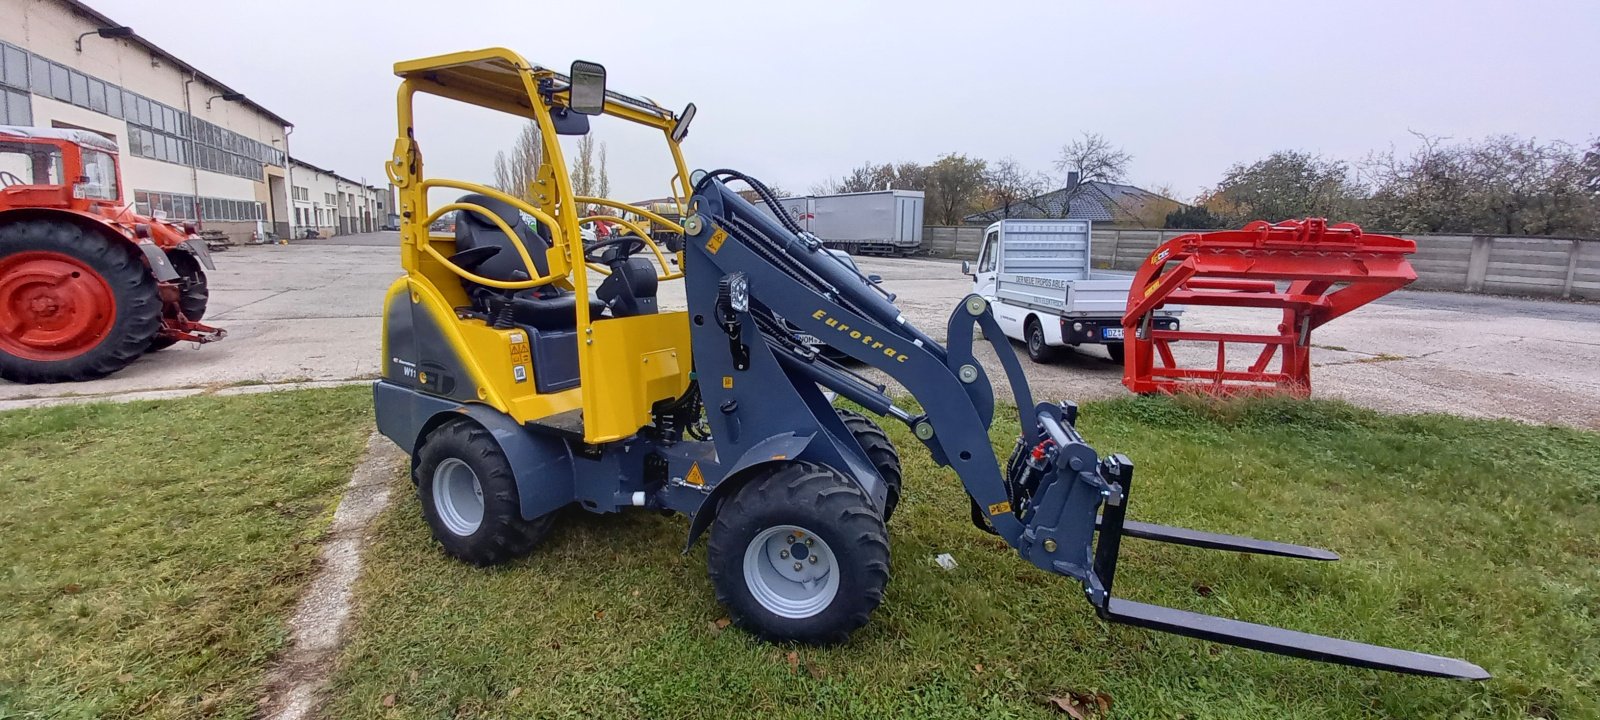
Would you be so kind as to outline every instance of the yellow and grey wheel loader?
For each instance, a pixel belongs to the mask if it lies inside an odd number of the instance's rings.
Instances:
[[[1074,580],[1103,619],[1303,658],[1414,674],[1483,679],[1486,671],[1465,661],[1323,637],[1135,602],[1112,596],[1120,543],[1126,537],[1297,559],[1337,560],[1326,550],[1136,522],[1125,517],[1135,465],[1123,455],[1100,455],[1077,432],[1075,404],[1034,403],[1020,365],[982,296],[968,296],[950,315],[943,342],[908,323],[888,295],[792,222],[763,183],[732,170],[688,173],[680,151],[696,106],[675,113],[650,101],[607,89],[604,67],[576,61],[564,75],[498,48],[399,62],[398,137],[387,170],[400,195],[402,276],[389,291],[384,312],[383,376],[373,390],[379,429],[409,453],[423,515],[445,553],[485,566],[526,554],[549,532],[552,514],[571,505],[599,514],[638,508],[688,515],[688,547],[707,531],[709,576],[717,598],[738,625],[763,638],[818,643],[842,642],[878,608],[891,575],[888,522],[900,495],[899,453],[873,419],[834,407],[835,394],[907,428],[937,463],[953,470],[970,496],[975,530],[998,534],[1033,567]],[[467,182],[427,178],[413,122],[413,99],[423,93],[532,119],[540,128],[544,161],[534,182],[514,194]],[[681,221],[609,199],[574,195],[558,138],[586,133],[599,115],[659,131],[676,172],[669,182]],[[981,328],[998,356],[1021,416],[1013,449],[1003,463],[988,438],[996,403],[988,372],[974,357],[975,328]],[[918,401],[915,413],[893,404],[886,387],[802,343],[800,334],[817,336],[835,350],[892,378]],[[606,222],[622,231],[585,248],[578,239],[591,222]],[[664,250],[629,217],[645,219],[682,243]],[[669,308],[659,294],[666,283],[681,283],[686,307]],[[727,186],[747,185],[769,214]],[[454,215],[453,234],[430,232],[436,221]]]

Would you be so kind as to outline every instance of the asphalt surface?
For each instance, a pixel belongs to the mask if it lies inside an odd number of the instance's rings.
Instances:
[[[1441,412],[1600,429],[1600,305],[1445,293],[1401,291],[1318,329],[1313,338],[1314,394],[1392,412]],[[208,321],[229,330],[227,339],[202,347],[182,345],[149,355],[112,377],[90,382],[54,385],[19,385],[0,382],[0,408],[31,404],[47,398],[120,395],[183,388],[219,388],[267,383],[320,383],[369,379],[379,371],[379,315],[385,290],[399,274],[396,233],[373,233],[277,246],[245,246],[217,254]],[[972,285],[955,262],[923,259],[859,258],[865,272],[881,274],[909,321],[942,338],[947,318]],[[1045,366],[1024,362],[1036,399],[1091,399],[1122,396],[1121,367],[1108,361],[1100,348],[1086,347]],[[1207,307],[1183,315],[1185,328],[1232,331],[1271,330],[1277,318],[1259,311]],[[681,283],[665,285],[660,298],[664,307],[683,307]],[[1179,358],[1214,361],[1214,348],[1192,347]],[[991,350],[984,346],[978,353],[985,366],[999,370]],[[1230,366],[1248,362],[1240,356]]]

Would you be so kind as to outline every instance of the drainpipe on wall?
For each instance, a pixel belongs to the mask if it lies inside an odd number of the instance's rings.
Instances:
[[[284,127],[284,158],[286,177],[287,222],[289,229],[288,237],[280,238],[280,242],[287,242],[296,236],[295,220],[298,209],[295,205],[292,163],[289,145],[289,136],[293,133],[294,125]]]
[[[198,175],[194,155],[193,124],[195,120],[190,99],[189,85],[196,82],[192,73],[185,82],[183,88],[185,111],[189,119],[190,128],[187,158],[191,174],[193,208],[192,212],[197,229],[204,229],[204,219],[202,215],[202,206],[198,184]]]

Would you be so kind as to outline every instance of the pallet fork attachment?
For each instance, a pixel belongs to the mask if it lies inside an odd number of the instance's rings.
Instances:
[[[1271,223],[1256,220],[1240,230],[1185,234],[1160,245],[1136,271],[1122,323],[1127,345],[1123,384],[1135,393],[1199,392],[1219,396],[1255,393],[1281,393],[1297,396],[1310,395],[1310,338],[1313,329],[1414,281],[1417,276],[1405,256],[1416,252],[1413,240],[1364,233],[1353,223],[1330,225],[1322,218]],[[1274,334],[1225,333],[1158,329],[1151,322],[1156,310],[1167,305],[1267,308],[1281,310],[1283,317]],[[1215,365],[1208,367],[1180,367],[1170,347],[1176,341],[1216,343]],[[1261,345],[1261,351],[1247,368],[1230,370],[1227,366],[1229,344]],[[1277,370],[1268,370],[1275,356],[1281,361]]]
[[[1400,673],[1474,680],[1489,679],[1489,673],[1477,665],[1461,660],[1351,641],[1143,603],[1112,595],[1122,539],[1126,537],[1210,549],[1320,561],[1339,560],[1339,555],[1323,549],[1126,520],[1134,465],[1125,457],[1117,454],[1101,459],[1091,473],[1082,462],[1084,442],[1068,420],[1076,417],[1075,406],[1039,404],[1036,414],[1043,437],[1035,451],[1018,448],[1038,460],[1021,465],[1040,475],[1036,487],[1026,474],[1012,479],[1011,485],[1038,488],[1024,502],[1024,523],[1031,526],[1055,513],[1046,505],[1062,495],[1051,490],[1062,483],[1085,484],[1102,498],[1098,516],[1091,521],[1098,535],[1088,565],[1059,561],[1044,563],[1030,556],[1039,567],[1080,580],[1090,603],[1103,620],[1257,650],[1317,661]],[[1042,549],[1053,550],[1056,546],[1048,538],[1051,529],[1046,527]],[[1026,558],[1030,550],[1019,548]]]
[[[1111,595],[1121,537],[1131,537],[1203,548],[1324,561],[1338,560],[1338,555],[1322,549],[1129,521],[1125,517],[1132,466],[1123,466],[1119,481],[1114,483],[1098,525],[1100,537],[1095,550],[1094,573],[1100,592],[1089,595],[1099,617],[1109,621],[1304,659],[1409,674],[1485,681],[1491,676],[1477,665],[1461,660],[1340,639],[1132,601]]]

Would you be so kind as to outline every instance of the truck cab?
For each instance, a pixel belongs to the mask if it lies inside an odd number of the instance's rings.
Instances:
[[[1112,361],[1123,362],[1123,315],[1133,274],[1091,268],[1092,223],[1077,219],[1006,219],[986,227],[975,265],[964,261],[962,270],[974,279],[973,292],[988,300],[1006,337],[1026,343],[1030,360],[1042,363],[1050,361],[1064,346],[1103,345]],[[1153,323],[1160,329],[1178,329],[1181,307],[1158,314]]]

